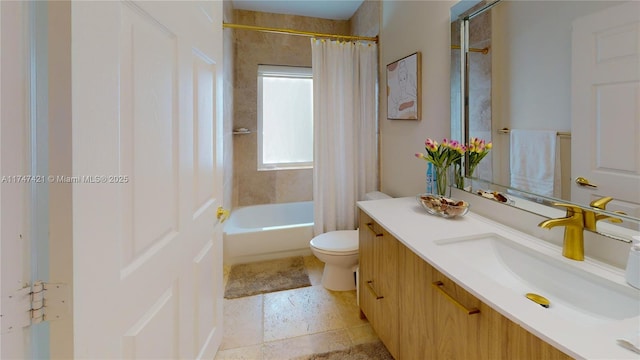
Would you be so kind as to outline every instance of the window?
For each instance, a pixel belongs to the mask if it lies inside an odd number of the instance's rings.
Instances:
[[[258,170],[296,169],[313,167],[313,91],[312,72],[311,68],[260,65],[258,71]]]

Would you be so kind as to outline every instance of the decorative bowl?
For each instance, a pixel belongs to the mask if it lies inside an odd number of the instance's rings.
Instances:
[[[451,218],[459,216],[463,216],[469,211],[469,205],[467,202],[434,194],[420,194],[416,196],[416,198],[423,208],[430,214],[440,216],[446,218]]]

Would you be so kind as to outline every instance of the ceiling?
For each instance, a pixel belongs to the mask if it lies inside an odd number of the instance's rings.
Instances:
[[[349,20],[364,0],[295,0],[291,1],[269,0],[231,0],[235,9],[282,14],[296,15],[336,20]]]

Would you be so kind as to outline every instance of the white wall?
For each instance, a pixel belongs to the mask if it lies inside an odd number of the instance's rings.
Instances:
[[[450,8],[458,1],[383,1],[381,11],[380,48],[380,132],[381,190],[394,197],[415,195],[425,191],[425,178],[426,162],[414,157],[415,152],[424,152],[424,142],[427,137],[440,141],[450,135]],[[422,52],[422,105],[421,120],[386,120],[386,65],[417,51]]]
[[[506,1],[492,9],[493,43],[493,71],[501,73],[504,81],[494,83],[494,116],[508,126],[515,128],[538,129],[557,129],[563,131],[569,131],[571,127],[571,32],[573,20],[619,3],[610,1]]]

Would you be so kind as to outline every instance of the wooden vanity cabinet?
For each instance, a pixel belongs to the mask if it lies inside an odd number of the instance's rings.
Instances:
[[[572,359],[563,353],[497,312],[433,267],[393,237],[362,211],[360,217],[360,307],[391,354],[398,360],[457,359]]]
[[[398,250],[400,243],[377,224],[367,215],[361,211],[359,225],[359,298],[361,310],[366,316],[378,335],[394,358],[400,359],[398,342],[399,338],[398,305]]]

